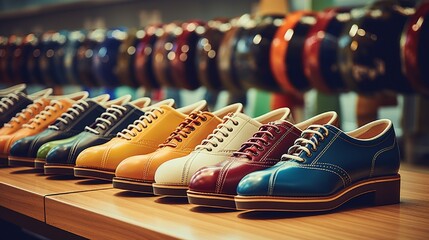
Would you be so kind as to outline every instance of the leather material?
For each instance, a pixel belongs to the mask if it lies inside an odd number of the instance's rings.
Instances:
[[[97,134],[87,130],[79,134],[66,144],[58,144],[50,150],[46,157],[46,164],[67,164],[74,165],[79,154],[83,151],[88,148],[106,143],[116,136],[117,133],[132,123],[145,113],[144,111],[130,104],[128,104],[123,106],[126,110],[121,114],[115,111],[106,110],[114,115],[118,118],[110,117],[106,119],[113,123],[105,128],[99,126],[94,129],[99,133]]]
[[[26,137],[35,135],[43,131],[67,110],[75,101],[71,99],[65,98],[55,101],[51,101],[49,106],[48,106],[42,111],[28,122],[27,124],[23,125],[21,129],[10,135],[0,136],[0,154],[8,155],[11,148],[11,145],[15,143],[16,141]]]
[[[46,143],[67,138],[74,136],[78,134],[84,130],[85,126],[92,124],[99,115],[105,111],[105,107],[92,100],[85,101],[88,105],[76,103],[84,108],[84,110],[74,107],[72,107],[80,113],[77,117],[75,113],[70,112],[75,119],[67,119],[68,123],[67,124],[58,120],[52,125],[58,127],[55,129],[51,128],[51,127],[33,136],[30,136],[22,139],[13,144],[10,151],[10,156],[21,157],[37,158],[35,157],[45,158],[42,155],[38,156],[38,151],[41,146]],[[42,149],[42,153],[46,153],[46,150]],[[53,144],[48,145],[52,146]]]
[[[332,125],[325,125],[327,132],[321,127],[318,131],[325,136],[323,140],[315,134],[310,140],[314,142],[318,139],[316,150],[312,150],[310,155],[303,151],[297,156],[302,157],[303,162],[291,159],[286,159],[267,169],[249,174],[241,180],[237,188],[238,196],[276,196],[299,197],[319,197],[331,195],[359,181],[384,176],[394,176],[398,173],[400,161],[399,151],[393,126],[389,120],[380,120],[362,127],[352,133],[345,133]],[[376,134],[370,133],[374,131]]]
[[[20,92],[16,94],[12,93],[12,94],[6,97],[1,99],[1,103],[5,104],[8,107],[6,108],[5,109],[3,105],[0,105],[0,128],[4,124],[10,121],[14,116],[33,102],[31,99],[27,98],[26,94]]]
[[[13,133],[21,129],[22,125],[28,122],[32,118],[41,112],[45,107],[49,105],[50,101],[50,100],[46,98],[42,98],[42,99],[35,100],[34,103],[33,103],[29,105],[14,117],[10,119],[9,123],[4,124],[2,128],[0,130],[0,136],[8,135]]]
[[[184,122],[180,124],[173,134],[154,152],[149,154],[130,157],[126,159],[118,165],[115,174],[116,178],[133,179],[140,182],[154,182],[154,175],[159,166],[169,160],[186,156],[220,124],[224,116],[230,113],[240,112],[242,109],[242,104],[233,104],[217,111],[213,113],[207,112],[198,112],[187,117]]]
[[[126,134],[127,138],[120,136],[116,137],[104,144],[97,146],[91,147],[81,152],[76,159],[76,168],[103,170],[114,172],[119,163],[128,157],[136,155],[147,154],[156,150],[159,144],[161,144],[170,134],[186,117],[190,113],[195,110],[200,110],[206,108],[206,102],[202,101],[192,105],[178,110],[171,107],[172,104],[153,107],[149,108],[148,112],[141,119],[146,125],[144,126],[137,122],[134,124],[140,128],[128,128],[132,134]]]
[[[207,140],[203,141],[201,145],[197,146],[195,150],[187,156],[171,160],[164,163],[157,169],[155,176],[155,181],[157,185],[169,185],[188,186],[191,178],[198,170],[204,167],[214,165],[226,159],[239,149],[241,145],[255,133],[262,125],[272,121],[291,119],[289,108],[282,108],[268,113],[253,119],[242,113],[235,113],[224,118],[224,122],[213,133],[214,136],[209,136]],[[225,137],[224,133],[228,134]]]
[[[242,178],[251,172],[268,168],[280,161],[282,155],[287,152],[289,148],[293,145],[295,140],[301,135],[301,131],[312,124],[319,123],[323,124],[326,123],[337,124],[337,114],[334,112],[328,112],[314,117],[298,124],[294,125],[287,121],[277,121],[264,125],[246,142],[240,148],[233,156],[215,165],[206,167],[201,169],[194,174],[189,185],[189,189],[196,192],[232,195],[236,195],[236,189],[238,184]]]

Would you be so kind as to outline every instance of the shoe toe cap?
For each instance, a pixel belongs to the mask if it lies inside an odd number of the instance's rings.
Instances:
[[[212,192],[210,193],[216,192],[216,188],[220,171],[219,167],[213,166],[211,167],[205,167],[197,171],[192,177],[189,184],[189,189],[193,191],[202,192]]]
[[[243,177],[237,186],[237,194],[246,196],[251,195],[269,195],[269,190],[270,192],[269,186],[272,173],[268,171],[259,171],[257,172],[253,172]]]
[[[164,163],[159,166],[155,173],[155,174],[154,178],[156,183],[163,184],[187,184],[186,177],[186,171],[185,166],[188,159],[188,157],[187,156],[179,158],[173,159]]]

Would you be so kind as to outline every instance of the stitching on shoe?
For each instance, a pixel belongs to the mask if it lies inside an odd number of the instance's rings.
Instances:
[[[382,149],[375,153],[372,159],[371,169],[370,172],[369,176],[372,177],[374,173],[375,163],[375,162],[379,155],[387,151],[391,150],[395,147],[396,139],[397,138],[393,138],[394,140],[391,146],[386,147]]]
[[[317,162],[324,154],[330,147],[338,137],[341,133],[339,130],[335,135],[324,148],[316,157],[310,164],[311,165],[316,164]]]

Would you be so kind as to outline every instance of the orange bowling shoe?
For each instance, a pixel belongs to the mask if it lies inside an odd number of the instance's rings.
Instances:
[[[84,91],[68,95],[56,96],[52,96],[48,97],[48,103],[43,102],[44,105],[48,104],[44,109],[34,117],[27,122],[28,123],[23,124],[21,128],[13,133],[8,135],[0,136],[0,163],[8,162],[8,157],[12,144],[18,140],[39,133],[45,129],[51,124],[74,103],[79,100],[88,98],[88,92]]]
[[[113,180],[113,187],[121,189],[149,193],[153,193],[152,183],[154,183],[154,175],[159,166],[167,161],[188,155],[193,151],[195,147],[201,143],[218,125],[222,123],[222,118],[227,115],[242,112],[243,105],[238,103],[230,105],[212,113],[205,111],[194,112],[187,117],[155,152],[149,154],[130,157],[120,163],[116,170],[116,176]]]
[[[76,165],[74,169],[74,175],[77,177],[84,177],[93,178],[111,181],[115,174],[115,170],[119,163],[126,158],[137,155],[146,154],[154,151],[186,117],[193,112],[205,110],[207,107],[207,102],[203,100],[185,107],[177,109],[173,109],[174,100],[170,99],[158,103],[145,109],[145,114],[121,132],[114,138],[107,143],[89,148],[80,153],[76,160]]]

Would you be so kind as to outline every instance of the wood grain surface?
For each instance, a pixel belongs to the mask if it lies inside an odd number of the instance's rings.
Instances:
[[[31,168],[25,168],[0,168],[0,206],[4,207],[36,219],[40,221],[45,221],[44,197],[53,195],[69,193],[111,188],[111,184],[107,183],[102,183],[98,181],[85,180],[68,177],[67,178],[63,177],[45,176],[42,173]]]
[[[402,177],[401,204],[376,207],[370,206],[368,197],[364,196],[349,203],[336,210],[322,213],[250,212],[244,212],[221,210],[199,207],[187,204],[185,200],[170,198],[162,198],[111,189],[52,196],[46,197],[46,222],[54,226],[88,238],[97,239],[165,239],[169,237],[184,239],[360,239],[427,239],[429,235],[429,173],[420,171],[413,168],[402,167],[400,172]]]

